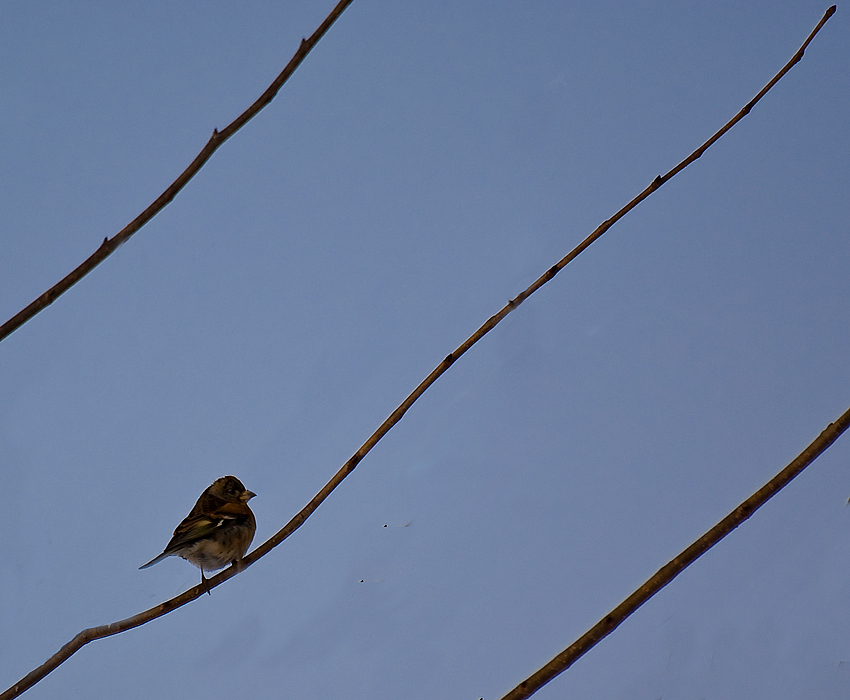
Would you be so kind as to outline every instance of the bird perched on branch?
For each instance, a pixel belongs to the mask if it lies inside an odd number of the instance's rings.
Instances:
[[[233,476],[225,476],[218,479],[203,492],[189,514],[177,527],[170,541],[162,553],[139,568],[147,568],[172,555],[180,556],[201,569],[201,583],[206,583],[204,572],[222,568],[232,563],[239,563],[250,545],[256,530],[255,518],[247,502],[257,494],[246,489],[239,479]]]

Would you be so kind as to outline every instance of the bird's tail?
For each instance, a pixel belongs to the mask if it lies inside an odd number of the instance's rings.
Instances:
[[[172,555],[164,552],[147,563],[139,567],[139,569],[144,569],[149,567],[157,563],[167,557]]]

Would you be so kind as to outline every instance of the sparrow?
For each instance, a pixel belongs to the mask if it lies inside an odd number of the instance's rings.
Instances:
[[[139,568],[145,569],[172,555],[180,556],[201,569],[201,583],[206,584],[204,572],[220,569],[232,563],[239,563],[250,545],[256,531],[256,520],[247,502],[256,495],[244,487],[240,480],[233,476],[225,476],[218,479],[203,492],[187,517],[177,526],[171,539],[161,554]]]

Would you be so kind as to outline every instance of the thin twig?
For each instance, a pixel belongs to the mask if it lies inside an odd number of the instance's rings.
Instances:
[[[748,113],[751,109],[802,57],[805,49],[823,25],[836,10],[833,5],[827,12],[791,60],[739,113],[699,148],[665,175],[657,177],[647,188],[609,219],[604,222],[580,244],[481,326],[478,330],[440,363],[393,412],[308,504],[285,525],[282,529],[244,558],[239,569],[233,565],[207,581],[205,586],[198,585],[180,595],[141,613],[113,623],[83,630],[44,663],[0,695],[0,700],[9,700],[16,697],[51,672],[87,643],[137,627],[186,604],[232,577],[268,553],[301,526],[304,522],[359,463],[381,438],[399,421],[414,402],[461,356],[529,296],[551,279],[564,267],[606,232],[613,224],[697,158]],[[261,107],[271,99],[279,86],[273,85],[255,104]],[[234,131],[254,114],[250,114],[240,123],[241,116],[228,129],[236,125]],[[349,1],[339,3],[335,11],[334,20]],[[313,37],[332,23],[331,15]],[[839,420],[850,420],[850,411]],[[819,440],[836,425],[832,424]],[[829,444],[839,435],[838,431]]]
[[[325,499],[333,490],[357,465],[383,436],[398,422],[417,399],[458,359],[528,297],[553,278],[562,269],[599,238],[614,224],[646,198],[700,156],[749,112],[756,103],[801,59],[806,48],[836,9],[831,6],[794,56],[746,106],[716,133],[690,155],[663,176],[657,176],[650,185],[615,214],[603,223],[561,260],[550,268],[526,289],[505,305],[499,312],[492,316],[474,333],[439,364],[392,413],[310,502],[281,530],[246,557],[252,563],[286,539]]]
[[[173,200],[182,189],[197,173],[219,147],[271,102],[281,88],[318,42],[353,0],[341,0],[309,38],[302,38],[300,45],[285,67],[260,97],[222,131],[214,129],[210,139],[190,164],[166,190],[139,215],[111,238],[106,238],[94,253],[70,273],[11,318],[0,326],[0,341],[48,306],[101,263]]]
[[[686,568],[750,517],[771,498],[795,478],[834,442],[850,425],[850,408],[828,427],[814,441],[777,475],[688,547],[659,570],[619,605],[610,612],[587,632],[548,663],[504,696],[501,700],[524,700],[565,670],[614,630],[640,607],[674,579]]]

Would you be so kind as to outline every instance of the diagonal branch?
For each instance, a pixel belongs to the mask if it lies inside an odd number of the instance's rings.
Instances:
[[[656,177],[649,186],[591,233],[587,238],[487,321],[437,366],[393,412],[308,504],[278,532],[243,559],[239,568],[231,566],[207,581],[207,586],[198,585],[173,598],[134,616],[112,623],[83,630],[44,663],[0,695],[0,700],[11,700],[42,679],[89,642],[116,634],[142,625],[188,603],[232,577],[267,554],[297,530],[393,426],[398,423],[415,401],[459,358],[527,298],[546,283],[625,215],[670,179],[694,161],[747,114],[758,101],[801,59],[806,48],[836,9],[831,6],[794,56],[744,108],[702,145],[665,175]],[[807,454],[807,460],[782,483],[771,490],[756,507],[763,503],[832,443],[850,422],[850,410],[825,431],[804,453],[780,474],[784,474]],[[304,42],[279,78],[281,84],[303,58],[305,45],[311,47],[352,0],[343,0],[312,37]],[[279,86],[276,80],[263,96],[222,133],[228,137],[273,98]],[[735,512],[748,518],[754,509],[745,511],[747,501]],[[669,577],[661,586],[673,578],[677,571],[670,576],[669,565],[662,570]],[[562,668],[544,680],[530,692],[560,673]],[[755,495],[771,488],[772,481]],[[723,535],[739,524],[735,522]],[[612,613],[599,624],[607,623]],[[699,541],[712,535],[713,529]],[[526,696],[510,696],[514,700]],[[696,553],[684,566],[697,557]]]
[[[528,297],[553,278],[556,274],[605,233],[612,226],[656,190],[698,158],[712,145],[750,112],[753,107],[802,57],[806,48],[837,8],[832,5],[792,58],[744,108],[703,144],[666,174],[655,178],[651,184],[610,218],[605,221],[571,251],[495,314],[438,365],[391,414],[310,502],[282,529],[250,554],[245,560],[251,563],[267,553],[290,535],[311,514],[393,426],[398,423],[415,401],[458,359]]]
[[[313,48],[353,0],[341,0],[309,38],[303,38],[297,50],[285,67],[260,97],[222,131],[214,129],[211,138],[190,164],[166,190],[139,215],[111,238],[106,238],[94,253],[69,274],[0,326],[0,342],[39,312],[48,306],[101,263],[173,200],[182,189],[197,173],[219,147],[271,102],[283,85],[299,66]]]
[[[834,422],[829,424],[817,438],[778,474],[693,543],[660,569],[642,585],[587,632],[548,663],[505,695],[501,700],[524,700],[565,670],[614,630],[640,607],[674,579],[686,568],[754,514],[758,509],[796,477],[820,455],[829,448],[850,425],[850,408]]]

